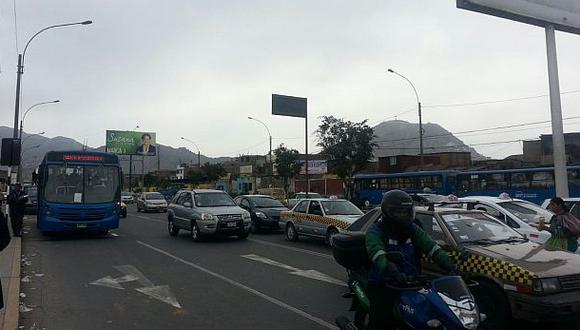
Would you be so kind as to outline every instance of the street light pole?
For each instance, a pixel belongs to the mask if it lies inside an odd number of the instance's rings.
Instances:
[[[388,69],[388,72],[392,73],[399,76],[407,81],[411,86],[415,94],[418,108],[419,124],[419,132],[420,154],[420,164],[422,170],[424,166],[424,159],[423,138],[424,132],[422,126],[422,109],[421,104],[418,93],[415,87],[411,81],[407,78],[399,73],[391,69]]]
[[[198,168],[201,168],[201,157],[200,150],[196,143],[193,141],[184,137],[181,137],[181,139],[190,143],[194,145],[196,148],[198,152]]]
[[[18,138],[21,139],[22,139],[23,129],[23,123],[29,111],[30,111],[36,107],[41,105],[58,103],[61,101],[59,100],[56,100],[52,101],[47,101],[38,103],[33,105],[26,110],[21,120],[20,121],[20,130]]]
[[[88,20],[87,21],[71,23],[61,24],[54,25],[46,27],[42,29],[33,35],[27,42],[23,51],[23,53],[18,55],[17,79],[16,84],[15,112],[14,119],[14,125],[13,138],[18,138],[18,124],[20,105],[21,83],[21,77],[24,71],[24,62],[26,51],[31,41],[37,36],[43,32],[47,30],[57,28],[70,26],[77,25],[87,25],[92,24],[92,21]]]
[[[273,175],[272,153],[272,136],[268,127],[264,122],[255,118],[248,116],[248,119],[256,121],[263,125],[267,131],[269,138],[269,161],[270,165],[269,167],[270,181],[272,181]],[[272,182],[269,183],[272,184]]]

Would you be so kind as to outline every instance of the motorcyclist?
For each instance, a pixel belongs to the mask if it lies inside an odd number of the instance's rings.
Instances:
[[[366,250],[372,262],[369,272],[368,296],[370,301],[369,322],[368,329],[378,329],[382,330],[392,326],[393,309],[398,296],[397,292],[386,287],[387,280],[402,284],[407,283],[409,278],[419,275],[419,270],[416,266],[419,262],[421,252],[430,258],[448,273],[456,272],[456,266],[445,252],[414,222],[415,214],[412,198],[406,193],[400,190],[391,190],[385,194],[381,204],[382,218],[370,227],[366,236]],[[405,260],[390,260],[386,257],[388,252],[400,252]]]

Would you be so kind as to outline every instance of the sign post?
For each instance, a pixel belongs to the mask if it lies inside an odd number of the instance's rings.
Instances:
[[[547,59],[550,95],[553,154],[553,158],[555,174],[556,196],[561,197],[568,197],[569,193],[566,164],[565,141],[563,130],[563,125],[559,84],[555,38],[555,30],[563,31],[580,35],[580,2],[576,0],[512,0],[508,1],[502,0],[457,0],[457,7],[463,9],[491,15],[542,27],[546,30]]]
[[[307,184],[307,193],[310,192],[309,167],[308,164],[308,129],[307,106],[307,99],[305,98],[282,95],[272,94],[272,114],[277,115],[304,118],[305,122],[305,172]]]

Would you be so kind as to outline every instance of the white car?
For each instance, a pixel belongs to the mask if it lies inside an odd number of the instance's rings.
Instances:
[[[542,217],[546,224],[548,224],[554,213],[544,209],[537,205],[527,201],[519,199],[513,199],[508,197],[473,196],[469,197],[459,198],[459,202],[465,205],[467,209],[481,210],[486,212],[512,228],[532,241],[544,244],[552,235],[547,231],[540,231],[536,228]]]

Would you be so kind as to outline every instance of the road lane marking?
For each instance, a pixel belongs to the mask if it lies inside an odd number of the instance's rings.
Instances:
[[[231,279],[225,276],[183,259],[163,250],[148,244],[141,241],[136,242],[141,245],[173,259],[196,269],[202,272],[217,278],[232,285],[264,299],[276,305],[310,320],[328,329],[338,329],[335,326],[321,319],[283,302],[279,300]]]
[[[298,252],[304,253],[328,259],[333,260],[333,256],[328,254],[316,252],[310,250],[293,247],[275,243],[270,242],[251,238],[249,238],[246,240],[256,243],[271,246],[285,249],[293,251]]]
[[[123,283],[132,282],[136,281],[144,287],[134,289],[138,292],[168,304],[176,308],[181,308],[181,306],[171,291],[168,285],[155,286],[148,278],[135,267],[131,265],[114,266],[114,268],[125,275],[115,278],[109,275],[88,284],[124,290],[125,288],[120,284]]]
[[[251,260],[263,263],[277,267],[285,269],[290,271],[290,274],[308,278],[325,282],[341,286],[347,286],[344,282],[329,276],[325,274],[315,270],[302,270],[279,262],[268,258],[253,254],[249,254],[247,255],[241,255],[241,257]]]

